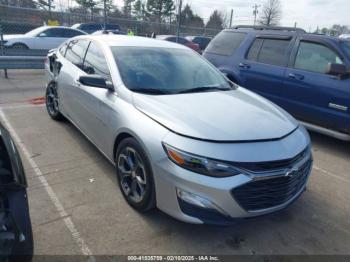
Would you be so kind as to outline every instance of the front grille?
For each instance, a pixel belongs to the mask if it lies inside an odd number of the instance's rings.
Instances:
[[[250,182],[232,190],[232,194],[241,207],[248,211],[255,211],[270,208],[284,204],[295,196],[302,188],[306,182],[313,161],[309,160],[299,168],[299,170],[293,172],[288,176],[278,176]]]
[[[247,170],[253,172],[257,172],[274,171],[280,169],[284,169],[284,168],[293,166],[297,163],[299,162],[306,157],[309,153],[309,148],[307,148],[294,157],[289,159],[274,161],[265,162],[253,163],[232,163],[232,165],[236,166],[244,170]]]

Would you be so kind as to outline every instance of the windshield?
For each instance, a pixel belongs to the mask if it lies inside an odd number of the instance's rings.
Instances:
[[[26,33],[25,35],[33,37],[36,36],[42,32],[47,28],[44,27],[39,27]]]
[[[221,73],[201,57],[190,50],[181,49],[150,47],[112,47],[112,51],[116,60],[122,79],[127,88],[131,90],[148,93],[159,94],[168,94],[183,93],[187,91],[192,92],[202,92],[212,90],[231,90],[231,85]]]
[[[343,48],[349,58],[350,56],[350,41],[346,41],[342,42],[342,44]]]

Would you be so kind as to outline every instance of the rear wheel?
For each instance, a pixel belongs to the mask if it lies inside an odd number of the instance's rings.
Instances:
[[[47,86],[46,93],[46,105],[47,111],[51,118],[55,120],[63,120],[64,118],[62,114],[60,113],[59,108],[59,99],[57,93],[56,83],[52,82]]]
[[[29,49],[28,46],[22,43],[16,43],[12,45],[13,50],[14,49],[25,50]]]
[[[115,159],[116,163],[116,171],[121,192],[128,203],[130,205],[138,211],[145,212],[155,208],[155,190],[153,176],[148,158],[139,144],[134,138],[126,138],[118,146]]]

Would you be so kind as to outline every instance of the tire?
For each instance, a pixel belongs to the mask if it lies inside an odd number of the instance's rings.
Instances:
[[[27,50],[29,49],[28,46],[22,43],[16,43],[12,45],[12,48],[15,49],[23,50]]]
[[[156,204],[156,196],[153,175],[150,163],[144,151],[138,142],[133,138],[126,138],[120,142],[117,148],[115,159],[116,167],[116,174],[118,179],[118,183],[123,196],[130,206],[140,212],[146,212],[155,208]]]
[[[55,120],[60,121],[64,120],[64,116],[60,113],[59,108],[59,101],[57,93],[56,85],[57,84],[53,82],[49,83],[49,84],[46,89],[46,97],[45,95],[46,101],[46,105],[47,111],[50,117]]]

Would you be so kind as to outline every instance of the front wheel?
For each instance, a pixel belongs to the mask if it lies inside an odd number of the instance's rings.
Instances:
[[[47,86],[46,93],[46,105],[47,111],[51,118],[55,120],[63,120],[64,118],[62,114],[60,113],[59,108],[59,100],[58,98],[56,84],[53,82],[52,82]]]
[[[142,148],[136,140],[132,138],[126,138],[118,146],[115,159],[116,163],[116,170],[119,186],[124,197],[128,203],[130,205],[138,211],[145,212],[155,208],[155,190],[153,176],[151,169],[150,163]]]

